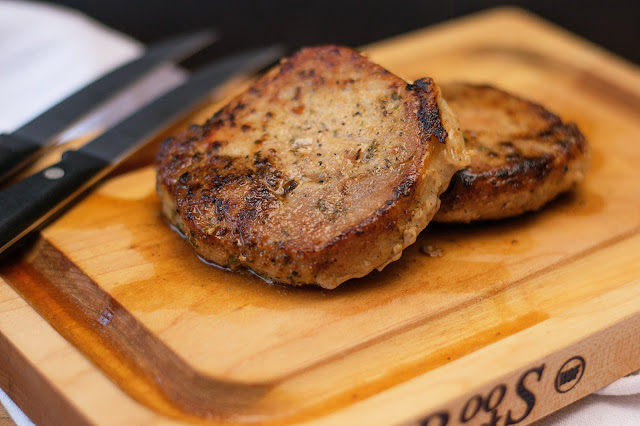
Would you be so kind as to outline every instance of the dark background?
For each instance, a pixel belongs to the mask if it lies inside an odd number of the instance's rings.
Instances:
[[[206,55],[219,54],[243,47],[282,42],[292,48],[307,45],[330,43],[358,46],[481,10],[502,5],[513,5],[527,9],[636,63],[640,63],[640,0],[538,1],[520,1],[508,2],[481,0],[420,1],[416,0],[343,1],[325,0],[288,1],[206,0],[158,0],[154,1],[118,0],[63,0],[55,2],[84,12],[107,25],[147,43],[190,29],[212,26],[218,29],[222,37],[221,42]]]

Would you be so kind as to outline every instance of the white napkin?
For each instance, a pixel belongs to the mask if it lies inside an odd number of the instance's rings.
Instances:
[[[46,4],[14,1],[0,1],[0,98],[2,102],[0,118],[0,131],[10,132],[102,74],[120,64],[135,57],[143,50],[139,43],[86,18],[77,12]]]
[[[640,394],[640,370],[639,370],[603,388],[596,392],[596,394],[604,396],[619,396],[636,395]],[[640,425],[640,421],[636,424]],[[637,408],[640,408],[639,404]]]
[[[0,0],[0,110],[0,132],[10,132],[94,79],[120,64],[140,54],[142,47],[139,43],[96,22],[74,11],[46,4]],[[640,425],[640,375],[633,375],[622,379],[542,420],[538,424],[544,426],[567,426],[598,425],[635,426]],[[184,79],[184,73],[172,67],[165,67],[154,73],[135,87],[133,91],[120,97],[83,127],[97,124],[110,124],[117,118],[150,99],[159,92],[175,85]],[[33,424],[1,389],[0,402],[19,426]]]
[[[0,93],[0,132],[11,132],[98,77],[141,54],[143,47],[140,43],[100,24],[75,11],[48,4],[12,1],[0,1]],[[129,90],[106,104],[100,111],[62,135],[57,140],[66,140],[81,135],[85,130],[99,125],[108,126],[123,118],[167,89],[176,85],[185,79],[186,73],[172,65],[162,66],[144,77]]]

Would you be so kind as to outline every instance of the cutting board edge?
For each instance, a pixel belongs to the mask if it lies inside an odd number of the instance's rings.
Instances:
[[[65,339],[16,292],[10,285],[0,278],[0,305],[11,304],[10,310],[0,310],[0,350],[5,361],[0,366],[0,385],[7,394],[35,424],[79,424],[101,424],[111,413],[111,404],[116,404],[128,415],[123,419],[113,415],[111,424],[130,424],[129,419],[164,419],[160,415],[137,403],[119,388],[96,366],[89,361],[81,352]],[[103,401],[109,400],[109,406],[104,406]]]
[[[12,292],[17,300],[14,311],[26,311],[28,321],[16,324],[7,332],[7,322],[0,323],[0,344],[6,350],[5,355],[11,358],[14,366],[27,363],[35,372],[26,376],[13,369],[1,369],[4,389],[31,419],[43,424],[57,424],[61,421],[76,424],[104,424],[105,409],[93,411],[106,398],[115,399],[144,423],[165,424],[178,424],[182,422],[164,417],[135,402],[105,377],[96,367],[87,370],[86,359],[68,342],[60,337],[43,318],[38,315],[4,281],[0,280],[3,293]],[[321,425],[345,424],[344,421],[367,421],[371,424],[385,424],[389,421],[406,424],[417,423],[432,415],[455,412],[474,395],[487,395],[499,384],[506,384],[512,388],[524,374],[552,357],[565,359],[564,352],[579,352],[573,342],[566,342],[560,352],[539,350],[525,355],[527,366],[517,369],[506,363],[503,374],[487,383],[464,384],[462,380],[470,366],[482,359],[486,352],[506,352],[504,346],[513,348],[523,336],[514,335],[479,350],[463,358],[348,407],[307,423]],[[93,387],[80,389],[69,382],[60,383],[56,363],[42,363],[42,342],[24,344],[28,333],[53,333],[57,352],[76,361],[74,374],[79,377],[89,376],[94,383]],[[605,334],[621,333],[621,328],[629,329],[629,322],[633,321],[632,332],[636,342],[640,342],[640,312],[615,311],[618,305],[607,304],[616,317],[602,318],[609,323],[598,334],[589,336],[579,335],[574,339],[585,351],[580,353],[587,360],[590,346],[599,348],[612,344],[601,340],[595,346],[593,341]],[[631,364],[627,361],[623,367],[600,376],[598,381],[582,388],[579,395],[552,401],[550,405],[540,404],[527,421],[538,419],[631,372],[640,368],[640,359]],[[640,296],[640,278],[612,292],[624,294],[628,305],[634,296]],[[593,306],[611,298],[610,293],[573,310],[593,317]],[[403,401],[402,408],[386,413],[381,411],[390,398]],[[465,388],[463,396],[448,399],[457,374],[459,386]],[[547,320],[527,330],[526,333],[549,333]],[[444,384],[448,389],[439,398],[430,391],[434,382]],[[60,404],[58,409],[42,411],[42,401],[53,401]],[[416,402],[432,401],[426,408],[416,410]],[[93,393],[92,405],[87,408],[86,392]],[[127,422],[110,421],[109,424],[127,424]],[[564,318],[573,318],[570,310]],[[629,348],[628,355],[634,354],[634,348]],[[541,406],[550,407],[546,410],[539,410]],[[40,395],[37,399],[32,398],[33,394]]]
[[[407,424],[425,425],[438,418],[440,426],[449,424],[448,419],[458,418],[475,403],[474,398],[486,404],[491,394],[494,398],[502,392],[495,390],[505,386],[506,393],[497,413],[503,415],[512,409],[522,415],[522,406],[532,410],[522,419],[526,424],[542,418],[640,368],[640,359],[635,356],[640,350],[640,314],[632,300],[640,298],[640,277],[608,293],[567,311],[564,315],[546,320],[521,332],[482,348],[464,357],[319,419],[308,421],[307,425],[357,424],[352,422],[363,422],[367,424]],[[566,363],[576,358],[582,358],[582,373],[560,387],[561,393],[556,387],[566,369]],[[532,335],[538,340],[551,339],[554,345],[550,347],[522,345],[523,341],[530,340]],[[558,322],[576,331],[572,339],[567,340],[558,330]],[[490,369],[501,371],[489,380],[482,381],[478,372]],[[595,334],[588,328],[577,323],[580,319],[602,326]],[[614,360],[602,350],[614,346],[628,348],[615,352]],[[518,388],[523,386],[533,397],[532,401],[524,392],[517,396]],[[470,424],[479,424],[489,418],[475,418]],[[510,360],[517,357],[524,362],[517,365]],[[476,415],[490,415],[490,410]],[[391,406],[393,410],[388,411],[382,408]],[[587,366],[590,375],[584,376]],[[627,342],[636,342],[634,347]],[[619,301],[612,305],[611,300]]]

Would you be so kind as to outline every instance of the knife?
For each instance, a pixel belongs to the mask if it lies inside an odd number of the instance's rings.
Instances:
[[[21,238],[51,220],[75,199],[85,192],[131,154],[148,139],[202,101],[215,89],[230,78],[259,71],[283,55],[284,49],[278,45],[266,48],[249,50],[224,58],[194,73],[186,82],[160,97],[79,149],[64,152],[60,162],[26,178],[0,191],[0,254]]]
[[[4,181],[26,166],[44,148],[51,145],[52,139],[69,126],[100,106],[118,91],[144,76],[147,72],[165,62],[182,60],[215,41],[216,36],[212,30],[201,30],[169,39],[150,46],[142,56],[123,65],[86,86],[16,130],[9,134],[0,134],[0,182]]]

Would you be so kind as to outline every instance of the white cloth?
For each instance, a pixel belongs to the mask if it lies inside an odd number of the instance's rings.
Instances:
[[[73,11],[41,3],[2,1],[0,6],[0,90],[2,104],[0,118],[0,132],[10,132],[102,74],[120,64],[137,56],[143,47],[137,42],[98,24]]]
[[[76,12],[51,5],[13,1],[0,1],[0,101],[0,132],[10,132],[94,79],[118,65],[140,54],[142,48],[140,44],[95,22]],[[607,387],[538,422],[542,426],[614,425],[619,426],[640,425],[640,374],[621,379]],[[185,74],[173,69],[162,69],[136,86],[133,92],[118,99],[106,108],[122,114],[182,80]],[[32,425],[30,421],[1,389],[0,402],[19,426]],[[93,126],[98,119],[102,125],[114,119],[115,115],[104,112],[88,122]]]
[[[90,19],[75,11],[48,4],[0,0],[0,84],[0,132],[11,132],[103,74],[140,55],[143,49],[141,44]],[[184,80],[187,74],[171,64],[160,67],[135,83],[130,90],[116,97],[88,119],[58,137],[57,142],[80,136],[85,130],[98,126],[108,126],[125,117],[160,93]]]
[[[639,370],[603,388],[596,392],[598,395],[607,396],[619,396],[636,395],[640,394],[640,370]],[[640,421],[636,424],[640,425]],[[640,408],[640,403],[637,407]]]

